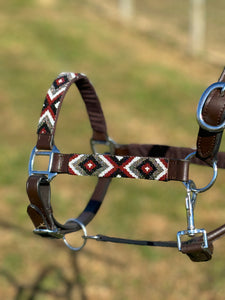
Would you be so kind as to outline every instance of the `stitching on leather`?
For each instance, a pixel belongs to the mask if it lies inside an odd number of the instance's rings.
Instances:
[[[198,142],[198,149],[200,149],[199,153],[201,153],[199,154],[205,158],[211,153],[214,147],[216,139],[215,135],[210,138],[212,138],[212,142],[210,148],[207,148],[207,151],[204,151],[204,147],[202,147],[202,144],[204,140],[202,137],[199,137]],[[208,111],[209,105],[213,97],[213,95],[211,95],[210,99],[211,100],[207,102],[204,107],[203,112],[203,119],[208,113]]]

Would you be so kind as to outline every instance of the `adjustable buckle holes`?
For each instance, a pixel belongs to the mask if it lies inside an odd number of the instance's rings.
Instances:
[[[213,163],[212,169],[213,167],[213,174],[210,179],[208,184],[200,188],[195,187],[191,186],[191,191],[197,194],[200,193],[204,192],[211,188],[214,183],[215,183],[217,176],[218,172],[217,163],[215,160]],[[190,160],[195,156],[196,152],[192,152],[192,153],[188,155],[185,159],[186,160]],[[201,180],[200,175],[199,177],[199,172],[195,172],[196,176],[199,182],[199,178]],[[201,176],[205,180],[206,175],[207,172],[203,172],[205,173]],[[186,188],[188,188],[187,184],[189,183],[183,182]],[[203,165],[204,171],[206,170],[206,169],[205,165],[204,167]],[[195,168],[194,165],[193,168]],[[196,169],[197,171],[197,166]]]

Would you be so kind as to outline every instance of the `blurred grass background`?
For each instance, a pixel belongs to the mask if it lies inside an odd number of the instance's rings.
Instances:
[[[1,198],[0,221],[1,244],[0,257],[0,299],[43,299],[206,299],[224,299],[225,263],[224,240],[216,242],[213,260],[207,263],[194,263],[174,249],[154,249],[130,246],[97,243],[91,240],[82,252],[75,253],[66,248],[61,241],[44,240],[32,234],[33,227],[26,213],[28,199],[25,190],[29,154],[36,142],[36,127],[46,92],[55,77],[62,71],[83,72],[90,78],[99,96],[106,117],[109,135],[119,143],[138,143],[163,144],[187,147],[195,147],[198,128],[195,117],[198,101],[205,88],[219,77],[224,65],[223,44],[224,20],[221,16],[224,11],[224,1],[207,1],[208,25],[206,51],[200,58],[189,55],[187,34],[188,20],[188,2],[171,0],[165,3],[146,1],[136,4],[136,15],[132,21],[125,23],[120,19],[113,0],[110,4],[104,1],[77,1],[67,0],[66,5],[58,0],[13,1],[0,3],[0,67],[1,109],[0,186]],[[181,183],[163,183],[114,179],[101,209],[87,229],[90,234],[100,233],[123,237],[149,239],[175,239],[176,232],[186,228],[184,201],[185,191]],[[66,97],[57,127],[56,144],[62,152],[90,152],[89,139],[91,133],[82,101],[77,91],[73,87]],[[62,222],[79,214],[91,193],[95,183],[95,178],[76,178],[64,175],[56,177],[52,183],[52,204],[57,218]],[[224,171],[220,171],[216,186],[200,197],[196,210],[196,225],[210,230],[224,222]],[[202,186],[211,177],[211,172],[199,167],[192,168],[198,185]],[[148,29],[144,25],[146,16],[150,24]],[[169,36],[163,28],[167,26],[171,29]]]

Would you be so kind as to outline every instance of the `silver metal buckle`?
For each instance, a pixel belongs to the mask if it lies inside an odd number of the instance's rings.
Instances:
[[[56,238],[58,239],[63,238],[64,235],[57,229],[52,230],[48,229],[43,229],[37,228],[33,230],[34,233],[44,237],[52,238]]]
[[[177,238],[178,250],[181,251],[182,247],[181,236],[187,235],[190,236],[195,236],[197,234],[201,233],[203,237],[203,241],[202,248],[206,249],[208,248],[208,244],[207,233],[205,229],[195,229],[193,230],[185,230],[177,232]]]
[[[202,111],[204,106],[207,99],[211,93],[213,91],[216,89],[221,89],[221,93],[222,97],[225,91],[225,82],[216,82],[211,85],[205,90],[200,99],[197,110],[197,120],[201,128],[202,128],[210,132],[218,132],[224,129],[225,127],[225,121],[222,123],[216,126],[213,126],[208,124],[203,120]]]
[[[32,151],[30,157],[28,171],[29,169],[29,176],[35,174],[40,174],[47,175],[48,177],[48,181],[50,181],[58,174],[56,173],[51,173],[52,161],[54,153],[60,153],[60,152],[54,144],[52,151],[45,151],[37,149],[37,147],[35,146]],[[48,168],[46,171],[42,170],[35,170],[33,169],[35,157],[37,156],[49,156],[49,159]]]
[[[91,147],[92,151],[94,154],[98,154],[98,153],[95,146],[98,145],[102,145],[107,146],[109,147],[109,151],[105,153],[108,154],[114,154],[115,152],[116,143],[113,139],[112,140],[109,136],[106,141],[97,140],[91,139],[90,142]]]

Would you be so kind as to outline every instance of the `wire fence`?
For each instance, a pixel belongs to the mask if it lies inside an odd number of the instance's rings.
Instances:
[[[225,41],[224,37],[225,29],[225,1],[221,0],[174,0],[164,1],[144,0],[140,1],[130,0],[120,0],[104,1],[94,0],[99,7],[99,11],[104,11],[107,15],[106,17],[110,16],[116,19],[142,31],[149,35],[150,38],[156,38],[164,41],[181,48],[190,54],[197,56],[201,56],[216,63],[221,63],[225,58],[224,49]]]

